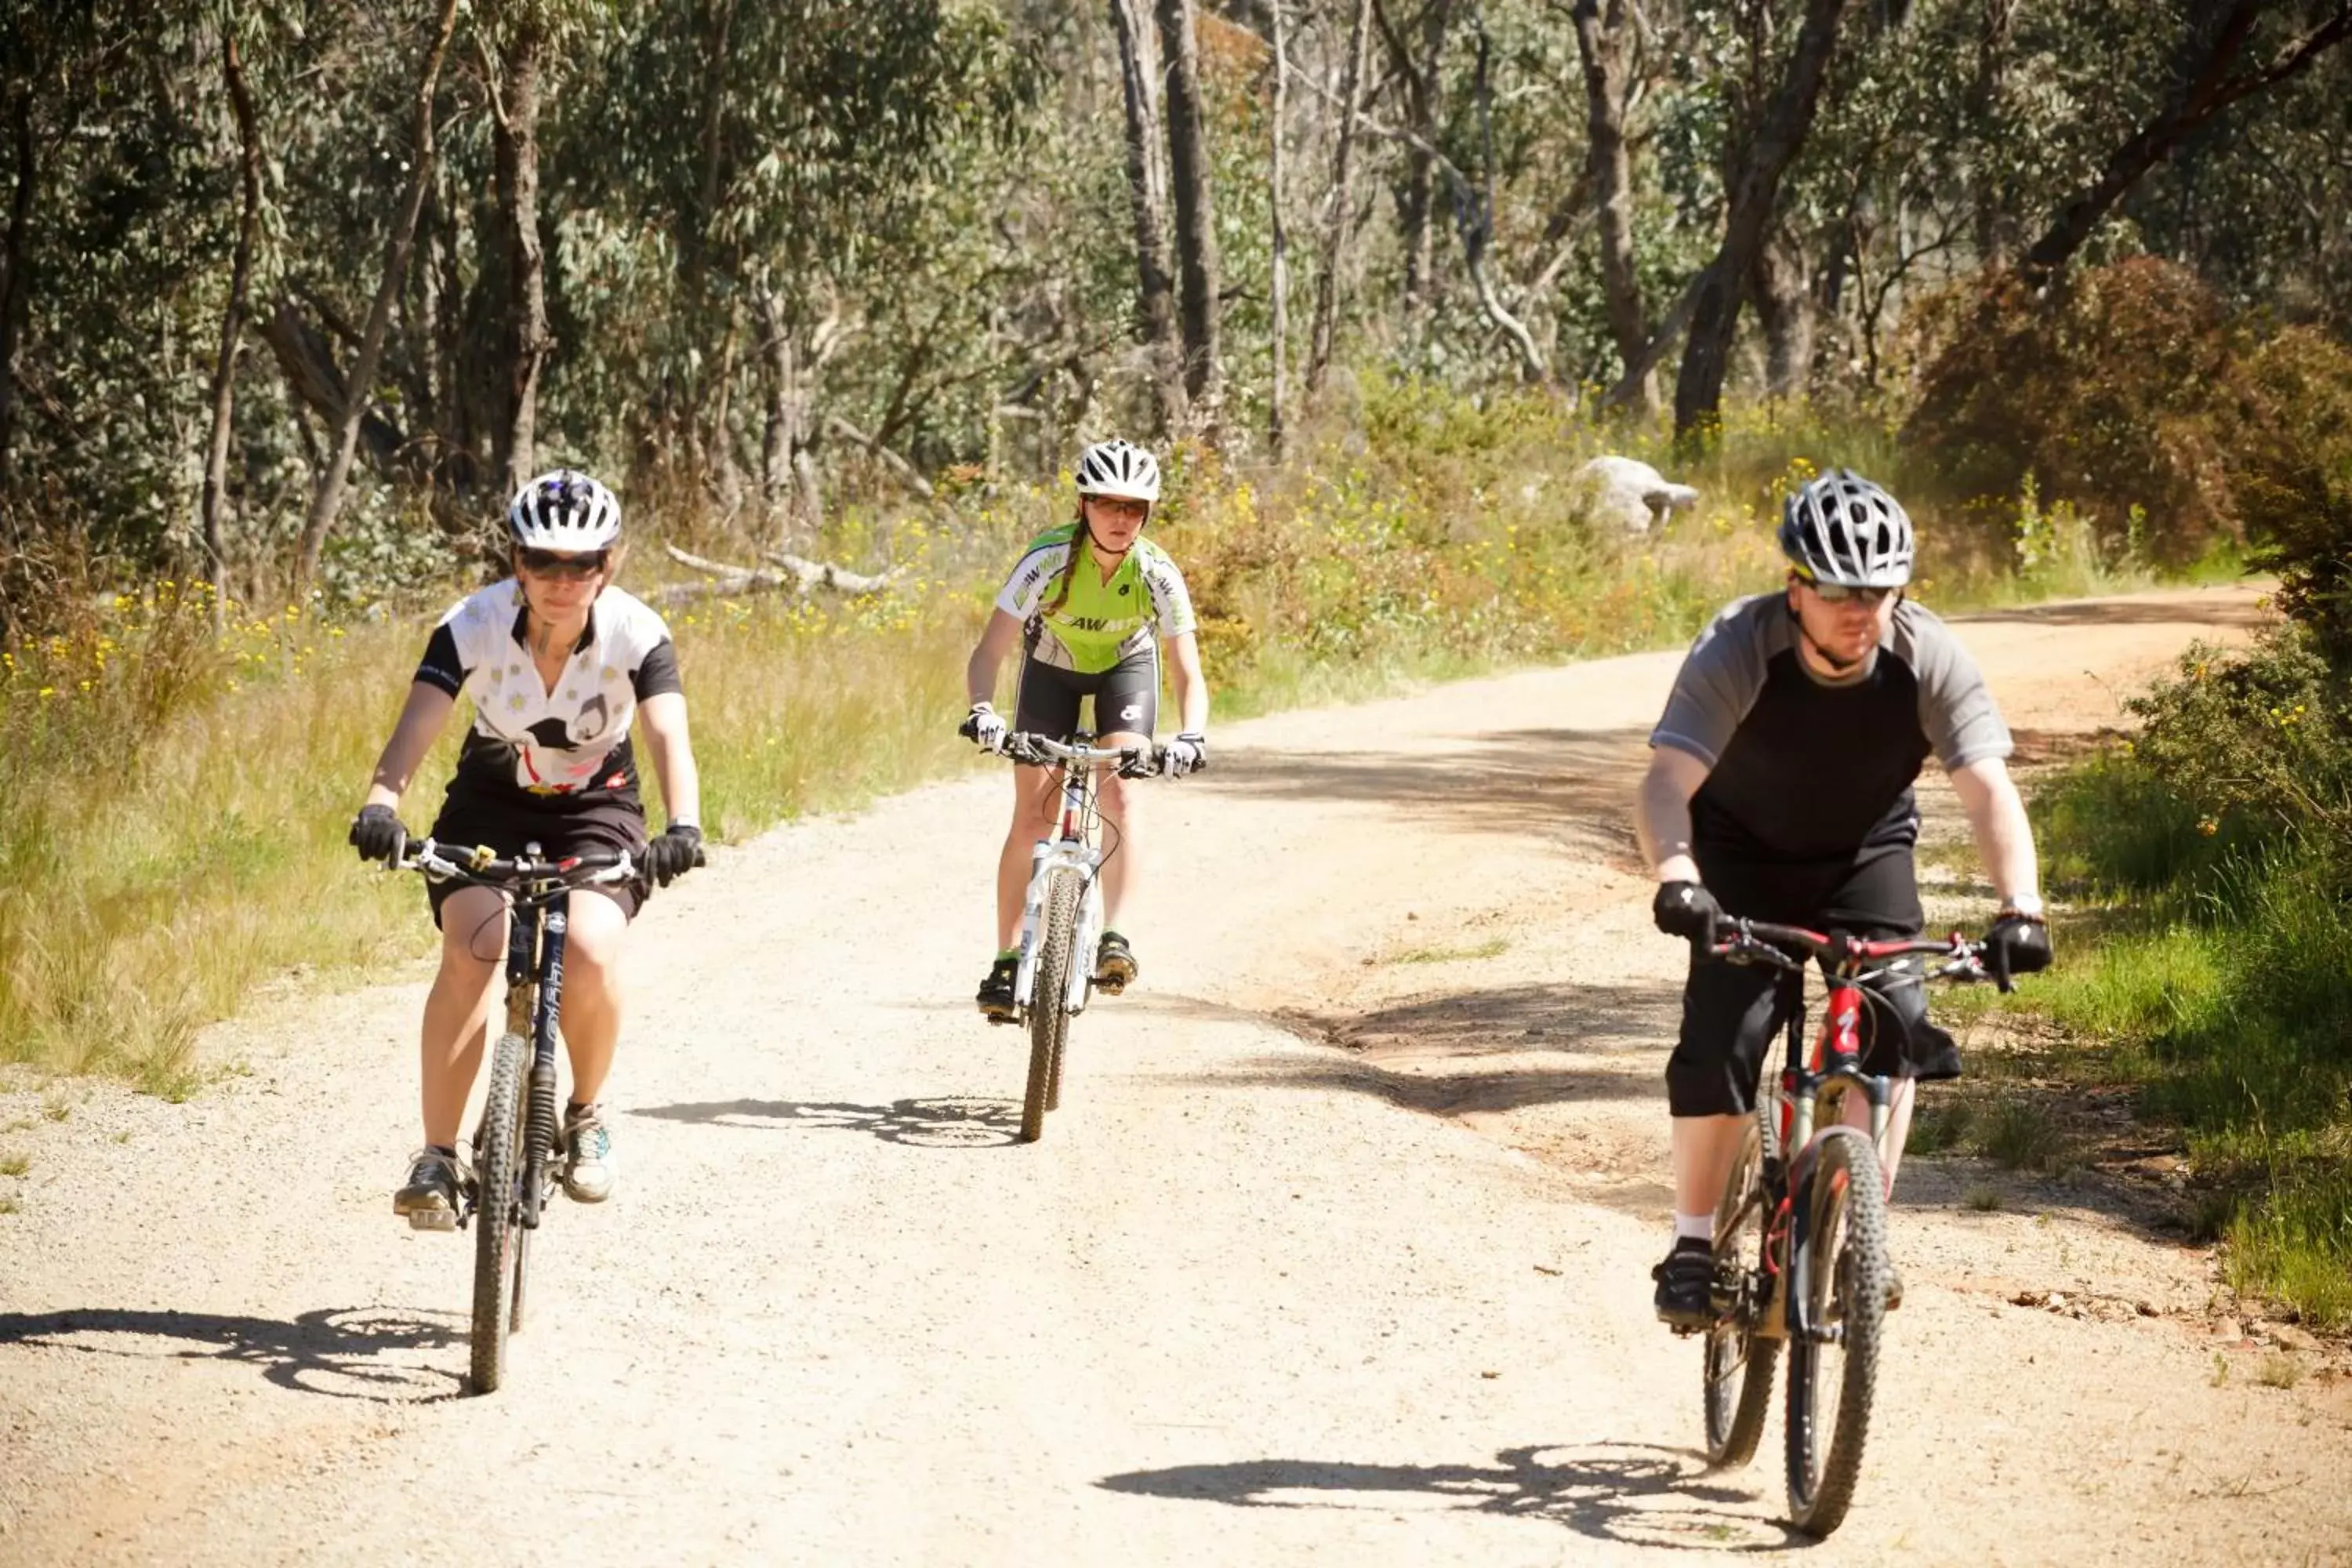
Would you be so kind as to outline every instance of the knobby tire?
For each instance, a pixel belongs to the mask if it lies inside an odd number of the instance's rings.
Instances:
[[[1079,973],[1077,966],[1092,967],[1095,955],[1077,947],[1076,934],[1080,928],[1079,911],[1083,900],[1081,880],[1075,872],[1057,872],[1049,889],[1049,898],[1066,899],[1069,905],[1069,927],[1073,933],[1069,972],[1074,978]],[[1054,1046],[1045,1107],[1050,1113],[1059,1109],[1068,1039],[1070,1016],[1066,1005],[1061,1027]]]
[[[1045,895],[1038,961],[1030,1003],[1031,1053],[1020,1134],[1022,1142],[1034,1142],[1042,1136],[1045,1117],[1055,1100],[1060,1058],[1068,1028],[1066,1000],[1076,909],[1076,876],[1065,868],[1051,873]]]
[[[1840,1326],[1843,1337],[1834,1346],[1795,1335],[1791,1340],[1787,1428],[1788,1484],[1792,1524],[1809,1535],[1824,1538],[1843,1521],[1859,1476],[1868,1429],[1887,1296],[1892,1283],[1885,1198],[1875,1148],[1860,1130],[1839,1127],[1823,1132],[1797,1201],[1811,1220],[1797,1251],[1809,1255],[1791,1262],[1791,1281],[1804,1279],[1811,1321]]]
[[[519,1284],[521,1252],[518,1194],[525,1131],[524,1079],[530,1046],[521,1035],[508,1032],[498,1038],[494,1048],[487,1096],[476,1147],[476,1251],[471,1332],[471,1373],[475,1394],[494,1393],[502,1384],[507,1343]]]
[[[1703,1394],[1706,1450],[1711,1467],[1739,1467],[1752,1460],[1767,1421],[1780,1341],[1756,1334],[1756,1314],[1767,1309],[1767,1302],[1741,1300],[1730,1315],[1719,1318],[1706,1334],[1703,1362]],[[1736,1279],[1744,1296],[1752,1270],[1764,1266],[1764,1242],[1773,1205],[1763,1186],[1761,1130],[1750,1122],[1715,1215],[1714,1248],[1719,1282]]]

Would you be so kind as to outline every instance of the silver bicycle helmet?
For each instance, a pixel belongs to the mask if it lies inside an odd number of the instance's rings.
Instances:
[[[1076,471],[1076,492],[1081,496],[1107,496],[1156,503],[1160,494],[1160,467],[1150,452],[1120,437],[1087,446],[1080,455]]]
[[[507,514],[514,542],[521,548],[575,552],[601,551],[614,543],[621,532],[621,509],[612,491],[592,477],[575,470],[555,469],[530,480],[513,497]]]
[[[1811,581],[1854,587],[1890,588],[1906,585],[1911,578],[1915,550],[1914,526],[1901,505],[1883,488],[1846,468],[1825,471],[1786,499],[1778,538],[1786,556]]]

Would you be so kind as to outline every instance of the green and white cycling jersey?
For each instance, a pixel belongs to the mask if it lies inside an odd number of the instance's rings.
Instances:
[[[1029,633],[1030,657],[1046,665],[1089,675],[1111,669],[1127,658],[1151,647],[1156,640],[1195,631],[1195,615],[1181,572],[1163,550],[1140,538],[1107,582],[1087,553],[1076,548],[1079,526],[1074,521],[1045,532],[1031,542],[997,597],[996,608],[1023,621]]]

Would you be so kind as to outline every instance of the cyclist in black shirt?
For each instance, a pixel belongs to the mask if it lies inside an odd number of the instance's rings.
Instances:
[[[1637,808],[1637,833],[1659,884],[1653,912],[1660,930],[1704,945],[1726,915],[1880,937],[1916,934],[1924,923],[1913,863],[1919,826],[1911,785],[1931,754],[1948,772],[2000,902],[1988,962],[2011,974],[2046,967],[2050,956],[2031,829],[2006,766],[2011,740],[1976,667],[1944,622],[1904,596],[1915,553],[1912,522],[1892,495],[1859,475],[1835,469],[1788,497],[1779,537],[1790,564],[1784,591],[1738,600],[1719,615],[1691,647],[1656,730]],[[1681,1328],[1708,1321],[1712,1214],[1755,1103],[1763,1065],[1794,999],[1775,971],[1716,963],[1695,951],[1685,985],[1681,1037],[1666,1068],[1675,1179],[1675,1245],[1654,1273],[1658,1316]],[[1922,986],[1885,991],[1865,1066],[1901,1079],[1889,1125],[1889,1186],[1913,1108],[1913,1080],[1958,1076],[1957,1045],[1927,1021]],[[1868,1104],[1854,1096],[1847,1115],[1866,1127]]]

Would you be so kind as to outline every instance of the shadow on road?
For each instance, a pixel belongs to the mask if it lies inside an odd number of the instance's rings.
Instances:
[[[1290,753],[1261,763],[1247,747],[1235,747],[1200,786],[1273,799],[1358,802],[1389,806],[1421,821],[1455,824],[1466,830],[1531,834],[1632,868],[1637,856],[1631,824],[1633,789],[1647,763],[1646,728],[1592,731],[1563,729],[1510,731],[1459,736],[1459,745],[1441,752]]]
[[[633,1110],[627,1114],[677,1121],[743,1128],[845,1130],[866,1133],[887,1142],[933,1148],[997,1147],[1018,1143],[1020,1107],[1012,1101],[971,1097],[902,1099],[886,1105],[747,1100],[685,1103]]]
[[[1591,1538],[1633,1544],[1742,1552],[1782,1550],[1801,1542],[1788,1528],[1739,1509],[1753,1502],[1749,1492],[1711,1482],[1698,1455],[1645,1445],[1607,1444],[1567,1447],[1527,1447],[1502,1450],[1494,1467],[1391,1465],[1281,1459],[1180,1466],[1110,1476],[1096,1483],[1104,1489],[1140,1496],[1216,1501],[1237,1507],[1396,1510],[1398,1494],[1418,1494],[1463,1510],[1556,1521]]]
[[[2208,595],[2170,597],[2153,601],[2095,601],[2063,603],[1969,613],[1953,616],[1956,625],[2018,624],[2068,627],[2178,625],[2247,628],[2258,627],[2276,619],[2274,612],[2260,607],[2253,600],[2233,595],[2215,594]]]
[[[295,1392],[395,1403],[431,1403],[461,1396],[466,1385],[457,1373],[383,1358],[399,1353],[436,1351],[465,1342],[466,1331],[457,1315],[393,1309],[319,1309],[289,1321],[248,1316],[98,1308],[40,1313],[0,1313],[0,1347],[23,1345],[115,1356],[228,1362],[259,1366],[267,1382]],[[177,1349],[140,1344],[143,1339],[179,1342]]]

